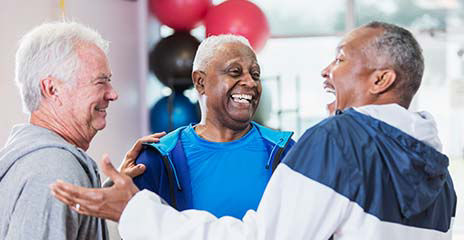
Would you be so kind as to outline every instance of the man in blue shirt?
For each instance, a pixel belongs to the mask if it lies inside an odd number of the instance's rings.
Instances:
[[[147,189],[157,193],[172,206],[179,210],[192,209],[206,210],[218,217],[227,216],[242,218],[247,211],[257,207],[271,174],[293,143],[291,132],[275,131],[251,121],[258,106],[262,89],[260,78],[260,69],[256,56],[249,43],[245,38],[232,35],[211,36],[204,40],[199,47],[194,60],[192,78],[198,94],[202,114],[200,123],[182,127],[161,138],[159,143],[147,144],[136,161],[137,164],[145,164],[146,172],[133,180],[140,189]]]

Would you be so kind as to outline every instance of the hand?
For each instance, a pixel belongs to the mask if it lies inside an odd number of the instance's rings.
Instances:
[[[63,182],[59,180],[50,186],[53,195],[58,199],[69,206],[73,210],[81,214],[108,219],[118,222],[122,213],[128,202],[139,190],[134,184],[129,176],[118,172],[111,163],[106,153],[101,161],[101,166],[103,171],[114,183],[113,187],[103,188],[86,188]]]
[[[137,140],[135,144],[133,146],[127,153],[123,162],[120,166],[119,169],[120,172],[129,176],[133,178],[140,175],[141,174],[145,171],[145,166],[142,164],[135,164],[135,161],[139,154],[142,149],[142,145],[143,143],[154,142],[159,142],[159,138],[160,138],[167,134],[164,132],[160,132],[162,133],[157,133],[143,137]]]

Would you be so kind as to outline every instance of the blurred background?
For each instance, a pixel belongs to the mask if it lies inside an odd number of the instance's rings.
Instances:
[[[109,57],[114,77],[112,83],[120,95],[118,100],[110,105],[106,129],[97,134],[88,152],[97,162],[103,153],[109,153],[114,165],[119,165],[125,153],[136,139],[153,131],[169,130],[198,120],[196,95],[190,84],[191,61],[199,43],[208,34],[237,31],[248,37],[257,52],[262,71],[263,93],[256,120],[267,126],[295,131],[295,141],[308,128],[327,116],[326,104],[334,98],[323,91],[320,72],[334,58],[336,45],[347,31],[373,20],[387,21],[407,28],[413,32],[424,50],[425,62],[425,73],[421,87],[414,100],[411,108],[416,111],[427,110],[436,118],[445,153],[450,157],[450,169],[458,194],[458,211],[454,229],[454,239],[464,240],[464,151],[464,0],[332,0],[318,1],[296,0],[285,1],[275,0],[199,0],[195,1],[137,0],[37,0],[31,1],[1,0],[0,5],[0,100],[1,107],[0,128],[0,145],[5,142],[13,125],[27,121],[27,115],[22,113],[19,92],[14,85],[14,56],[18,41],[22,35],[35,26],[46,21],[58,21],[64,18],[83,23],[97,30],[111,43]],[[111,223],[111,239],[119,239],[115,224]],[[234,23],[242,23],[238,28]]]

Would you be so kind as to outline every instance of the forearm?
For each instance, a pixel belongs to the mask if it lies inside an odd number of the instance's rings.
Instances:
[[[343,217],[345,206],[349,203],[348,199],[341,197],[330,189],[318,183],[311,180],[283,165],[279,167],[271,179],[259,207],[257,212],[249,210],[242,221],[229,217],[225,217],[218,219],[205,211],[191,210],[179,212],[169,206],[161,204],[160,199],[156,194],[147,191],[143,191],[134,196],[125,209],[121,218],[119,228],[122,237],[126,239],[248,239],[328,239]]]

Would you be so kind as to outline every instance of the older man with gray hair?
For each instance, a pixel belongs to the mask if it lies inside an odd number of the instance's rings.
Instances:
[[[253,116],[258,106],[262,90],[259,65],[256,56],[247,39],[234,35],[209,36],[200,45],[194,58],[192,77],[195,88],[198,93],[201,111],[201,119],[200,123],[179,128],[161,139],[160,143],[148,144],[137,159],[137,163],[146,165],[146,173],[133,179],[137,186],[142,189],[148,189],[160,194],[162,198],[178,210],[193,209],[207,210],[218,217],[229,216],[240,218],[249,210],[257,207],[271,174],[294,143],[289,132],[273,130],[253,122]]]
[[[106,55],[109,44],[96,31],[74,22],[57,22],[43,24],[33,29],[22,38],[16,54],[16,82],[21,93],[24,111],[30,115],[29,123],[15,126],[4,147],[0,152],[0,223],[0,239],[108,239],[107,228],[104,220],[99,218],[83,216],[75,213],[65,205],[51,198],[48,185],[58,179],[64,179],[77,185],[89,187],[100,187],[100,177],[95,162],[85,152],[96,133],[106,126],[106,111],[110,102],[117,99],[118,95],[110,83],[111,72]]]
[[[81,186],[92,187],[100,187],[100,177],[95,162],[85,152],[96,133],[106,126],[106,111],[110,102],[117,99],[118,95],[110,83],[111,73],[106,55],[109,44],[97,32],[80,24],[71,22],[44,23],[29,32],[21,39],[16,55],[16,82],[21,93],[24,111],[30,115],[29,123],[15,126],[4,147],[0,152],[0,219],[0,239],[108,239],[105,221],[99,218],[82,216],[73,212],[66,206],[50,197],[48,185],[60,178]]]

